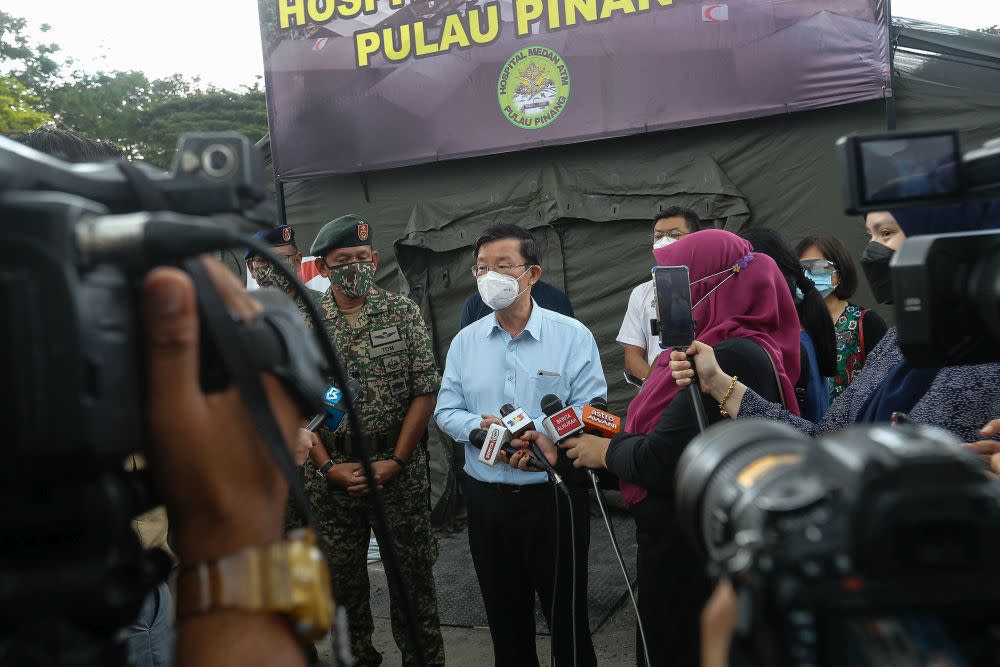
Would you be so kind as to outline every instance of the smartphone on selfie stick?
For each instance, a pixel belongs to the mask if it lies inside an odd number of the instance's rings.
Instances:
[[[695,340],[695,323],[692,312],[692,301],[690,287],[689,271],[687,266],[656,266],[652,270],[654,280],[660,344],[661,349],[686,351]],[[704,431],[708,424],[699,389],[697,375],[692,378],[690,394],[695,417],[700,431]],[[692,359],[692,371],[695,364]]]

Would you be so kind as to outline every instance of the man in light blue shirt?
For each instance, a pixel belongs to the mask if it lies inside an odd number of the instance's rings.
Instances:
[[[562,454],[556,464],[570,489],[575,543],[570,528],[570,500],[558,493],[559,512],[557,517],[553,492],[545,473],[524,472],[502,463],[493,468],[478,460],[479,451],[466,443],[465,482],[470,547],[490,625],[496,665],[516,667],[539,665],[535,649],[534,600],[537,591],[554,639],[556,665],[596,665],[587,612],[587,555],[589,543],[589,518],[586,491]],[[531,288],[541,275],[537,246],[529,231],[512,224],[486,230],[476,243],[474,272],[483,301],[495,311],[461,330],[451,342],[435,412],[438,426],[457,441],[468,443],[470,431],[497,422],[500,408],[505,402],[524,409],[540,428],[544,415],[539,405],[545,394],[554,394],[567,404],[580,405],[608,391],[594,336],[578,321],[540,307],[531,299]],[[572,575],[571,549],[576,558],[576,579]],[[573,617],[577,621],[574,646]],[[570,604],[574,589],[576,605]]]

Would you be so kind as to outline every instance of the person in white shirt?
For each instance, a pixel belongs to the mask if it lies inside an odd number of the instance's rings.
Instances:
[[[655,303],[654,283],[651,279],[635,287],[631,293],[626,314],[616,340],[624,346],[625,370],[644,382],[661,350],[658,337],[652,334],[650,322],[657,318]],[[673,205],[655,216],[652,237],[653,249],[668,245],[700,228],[700,221],[698,216],[693,210]]]

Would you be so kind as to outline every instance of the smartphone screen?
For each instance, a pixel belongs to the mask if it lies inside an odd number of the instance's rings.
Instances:
[[[695,327],[693,318],[688,266],[656,266],[653,271],[659,328],[660,346],[664,349],[678,347],[686,349],[695,339]]]

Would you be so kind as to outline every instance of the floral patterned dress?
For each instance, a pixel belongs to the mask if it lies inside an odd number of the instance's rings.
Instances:
[[[836,360],[837,372],[835,376],[827,379],[828,387],[831,401],[837,398],[851,383],[856,375],[864,366],[867,354],[864,345],[862,321],[867,309],[849,303],[835,325],[837,355]]]

